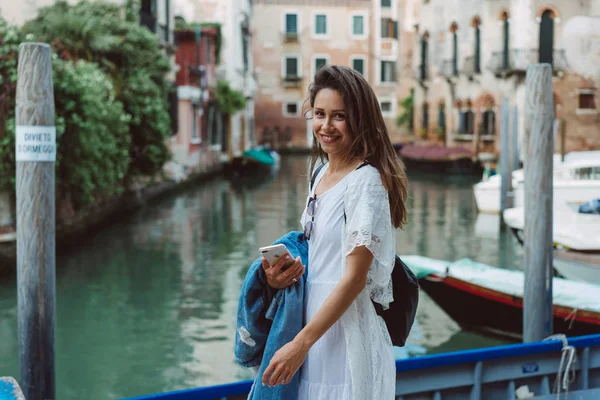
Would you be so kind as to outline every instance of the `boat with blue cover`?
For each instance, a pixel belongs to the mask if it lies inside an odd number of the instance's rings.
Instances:
[[[568,338],[559,335],[541,342],[508,345],[396,360],[396,400],[454,400],[458,399],[481,400],[552,400],[559,399],[595,400],[600,399],[600,334],[587,336]],[[130,398],[124,400],[237,400],[246,399],[252,385],[252,379],[228,384],[155,394]]]

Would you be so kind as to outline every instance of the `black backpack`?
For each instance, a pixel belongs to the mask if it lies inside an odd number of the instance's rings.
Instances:
[[[382,317],[385,323],[394,346],[403,347],[409,334],[415,319],[418,304],[419,292],[419,287],[418,280],[414,274],[402,260],[396,255],[394,267],[391,276],[394,301],[389,304],[389,308],[385,311],[380,303],[373,302],[376,313]],[[321,165],[315,169],[310,182],[310,189],[312,190],[315,180],[323,165]],[[363,163],[357,169],[361,168],[368,163]],[[344,220],[346,220],[346,215],[344,211]]]

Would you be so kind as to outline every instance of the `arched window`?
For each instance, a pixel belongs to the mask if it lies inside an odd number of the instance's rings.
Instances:
[[[481,19],[477,16],[472,19],[472,26],[474,30],[474,54],[473,52],[474,59],[474,63],[473,65],[475,73],[481,73],[481,29],[480,31]]]
[[[442,133],[445,133],[445,124],[446,126],[445,117],[445,105],[443,101],[439,101],[441,102],[438,105],[438,122],[437,126],[438,130]]]
[[[495,116],[494,103],[493,99],[488,95],[484,103],[485,108],[482,115],[481,128],[481,135],[495,135]]]
[[[458,75],[458,39],[457,34],[458,26],[456,22],[453,22],[450,27],[450,31],[452,35],[452,72],[454,76]]]
[[[539,51],[538,58],[539,63],[548,63],[553,64],[554,33],[554,19],[556,16],[554,11],[550,9],[546,9],[541,15],[539,39]]]
[[[502,64],[503,70],[507,70],[509,67],[509,42],[510,34],[509,19],[509,15],[507,11],[505,11],[501,14],[501,18],[503,29],[503,45],[502,60]]]

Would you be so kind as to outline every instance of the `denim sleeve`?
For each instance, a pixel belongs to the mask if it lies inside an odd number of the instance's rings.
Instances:
[[[262,358],[266,341],[272,324],[272,320],[267,318],[267,310],[270,307],[276,291],[268,286],[265,281],[264,272],[260,265],[260,260],[257,260],[250,268],[242,286],[238,307],[237,316],[237,326],[234,351],[236,362],[245,367],[252,367],[260,365]]]

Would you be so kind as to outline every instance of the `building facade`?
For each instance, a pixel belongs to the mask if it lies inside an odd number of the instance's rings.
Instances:
[[[178,129],[168,142],[173,158],[167,169],[173,169],[172,173],[184,177],[192,173],[205,172],[220,164],[221,151],[219,144],[223,141],[222,137],[223,131],[218,130],[218,125],[214,119],[214,93],[216,86],[216,50],[219,37],[218,28],[209,26],[197,27],[190,26],[178,28],[174,31],[176,49],[175,60],[177,67],[176,84]],[[210,114],[213,118],[209,119]]]
[[[436,141],[451,146],[464,146],[477,153],[499,153],[500,143],[501,102],[507,97],[512,110],[516,105],[518,112],[517,125],[522,144],[524,135],[525,117],[525,76],[528,65],[540,62],[551,64],[553,69],[553,86],[555,105],[555,119],[566,123],[566,151],[600,149],[600,83],[592,79],[598,66],[591,65],[585,70],[573,71],[572,64],[581,64],[564,48],[576,46],[564,37],[564,26],[577,16],[600,16],[598,2],[575,2],[568,0],[547,1],[541,0],[503,0],[493,1],[467,0],[429,0],[419,5],[418,20],[414,30],[414,46],[416,53],[413,62],[415,97],[414,127],[417,138],[424,141]]]
[[[313,137],[310,121],[304,117],[309,107],[307,99],[309,87],[318,68],[327,64],[332,64],[349,66],[362,73],[372,86],[380,101],[381,108],[393,141],[401,141],[401,130],[396,125],[399,98],[408,94],[412,81],[401,74],[405,66],[410,68],[410,63],[406,64],[405,54],[410,55],[411,40],[402,47],[402,38],[406,37],[405,30],[399,23],[404,13],[403,0],[256,0],[253,21],[254,32],[253,48],[257,80],[259,88],[256,99],[256,130],[260,142],[268,143],[276,148],[306,148],[312,145]]]
[[[175,9],[176,14],[189,23],[215,23],[219,25],[221,37],[217,57],[220,61],[216,68],[216,80],[227,82],[231,88],[243,94],[246,100],[246,105],[243,110],[236,112],[224,121],[217,115],[218,111],[216,107],[209,109],[207,118],[221,125],[217,128],[226,131],[220,141],[212,145],[214,150],[221,150],[222,160],[229,160],[240,155],[256,143],[254,131],[254,99],[256,91],[251,44],[252,40],[251,31],[251,23],[253,11],[253,0],[176,0]]]

